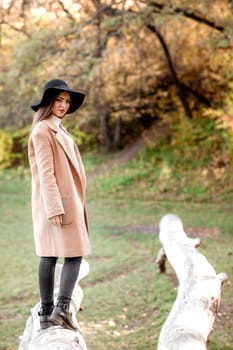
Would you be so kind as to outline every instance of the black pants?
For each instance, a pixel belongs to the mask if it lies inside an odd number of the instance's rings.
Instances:
[[[54,281],[55,269],[56,263],[58,259],[57,257],[41,257],[39,265],[39,284],[41,300],[42,307],[47,307],[53,304]],[[67,300],[71,299],[74,287],[79,273],[81,261],[82,261],[82,257],[73,257],[71,258],[64,258],[64,262],[61,274],[60,284],[59,291],[58,299],[63,300]]]

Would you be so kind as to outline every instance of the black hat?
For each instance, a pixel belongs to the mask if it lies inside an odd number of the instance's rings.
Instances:
[[[73,90],[69,88],[65,81],[58,79],[54,79],[49,81],[44,85],[43,92],[43,94],[41,100],[34,103],[31,107],[35,112],[42,106],[44,106],[48,103],[49,103],[52,97],[57,93],[59,94],[60,92],[65,91],[69,92],[71,100],[71,104],[69,109],[67,113],[68,114],[75,112],[81,105],[83,103],[85,95],[83,93]]]

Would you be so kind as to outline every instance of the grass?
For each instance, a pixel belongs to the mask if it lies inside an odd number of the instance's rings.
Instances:
[[[107,164],[104,173],[93,176],[93,165],[98,164],[98,157],[88,156],[85,160],[85,164],[90,173],[87,199],[91,228],[92,255],[86,258],[90,265],[90,273],[81,283],[84,293],[83,310],[78,317],[81,329],[86,340],[89,350],[111,349],[144,350],[156,349],[159,333],[176,297],[176,291],[173,284],[174,272],[169,265],[167,275],[158,275],[155,261],[157,252],[160,247],[157,235],[159,219],[166,213],[172,212],[180,216],[184,222],[184,226],[200,232],[207,228],[210,233],[217,228],[218,236],[207,235],[199,249],[208,259],[218,273],[224,271],[231,277],[233,267],[232,262],[233,248],[232,244],[233,226],[231,202],[225,201],[198,202],[190,198],[190,192],[194,197],[196,189],[190,186],[190,191],[186,187],[187,196],[180,200],[173,196],[170,200],[159,197],[155,179],[147,182],[149,170],[142,175],[138,165],[138,173],[133,163],[108,169]],[[0,349],[17,349],[19,342],[18,337],[22,334],[31,307],[38,301],[37,270],[38,259],[35,255],[31,223],[30,200],[30,178],[26,172],[16,172],[12,170],[0,176],[0,206],[1,218],[0,222],[1,238],[0,252],[1,256],[0,275]],[[233,302],[233,288],[231,280],[223,288],[221,315],[217,320],[215,329],[211,336],[209,350],[233,350],[232,318]],[[101,161],[109,161],[101,155]],[[150,179],[156,175],[150,174]]]

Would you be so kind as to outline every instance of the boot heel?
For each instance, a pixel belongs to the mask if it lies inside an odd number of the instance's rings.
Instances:
[[[44,322],[40,322],[40,328],[43,330],[48,328],[52,326],[53,326],[52,322],[48,321]]]
[[[72,319],[72,315],[69,311],[69,306],[67,303],[65,304],[59,301],[58,302],[53,311],[51,315],[50,320],[51,321],[53,325],[59,325],[63,327],[64,328],[72,330],[77,331],[78,328],[74,323]]]
[[[38,315],[40,319],[40,328],[43,330],[48,328],[52,326],[53,325],[51,321],[50,320],[50,316],[52,312],[53,308],[53,305],[49,307],[41,308],[41,309],[38,313]]]
[[[53,325],[57,325],[64,326],[65,322],[64,324],[64,320],[63,317],[58,314],[57,313],[55,317],[52,317],[51,322]]]

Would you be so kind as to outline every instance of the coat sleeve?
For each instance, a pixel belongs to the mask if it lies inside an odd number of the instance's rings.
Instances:
[[[44,125],[43,127],[34,129],[31,135],[31,142],[34,152],[34,166],[35,170],[31,172],[33,177],[33,172],[37,173],[39,185],[48,219],[54,216],[64,214],[64,210],[61,197],[57,183],[56,178],[54,171],[54,158],[53,153],[52,146],[48,132],[48,130],[44,130]]]

